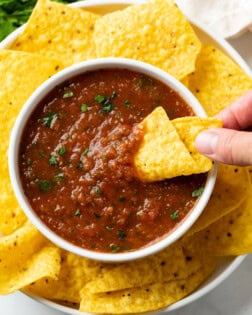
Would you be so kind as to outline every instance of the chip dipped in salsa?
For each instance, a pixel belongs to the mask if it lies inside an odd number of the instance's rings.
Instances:
[[[206,179],[206,174],[183,176],[161,181],[148,183],[137,179],[133,158],[139,147],[145,131],[139,126],[140,122],[158,106],[163,106],[170,119],[186,116],[193,116],[194,112],[174,90],[154,78],[126,69],[102,69],[85,73],[70,79],[56,87],[40,102],[28,120],[22,135],[19,158],[20,174],[24,191],[33,209],[47,226],[61,237],[78,246],[94,251],[115,253],[135,250],[156,241],[169,233],[187,214],[194,206],[203,190]]]

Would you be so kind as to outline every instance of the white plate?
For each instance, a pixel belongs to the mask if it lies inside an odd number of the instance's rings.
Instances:
[[[177,310],[200,298],[210,292],[225,280],[230,275],[234,272],[234,271],[241,263],[245,259],[246,255],[239,257],[220,259],[217,268],[210,278],[201,285],[198,289],[188,296],[170,306],[155,312],[149,312],[148,315],[161,314],[165,314],[171,311]],[[235,61],[246,73],[252,77],[252,72],[246,63],[236,51],[224,40],[220,38],[195,21],[190,21],[201,41],[203,42],[212,44],[220,49]],[[72,7],[85,8],[99,14],[104,14],[116,10],[121,9],[131,4],[140,3],[145,2],[141,0],[86,0],[71,4]],[[65,306],[59,303],[45,299],[31,296],[31,298],[52,308],[67,314],[76,315],[84,315],[82,314],[91,315],[88,313],[84,313],[79,311],[73,307],[69,306]],[[7,48],[23,30],[24,26],[22,26],[11,34],[0,43],[0,49]]]

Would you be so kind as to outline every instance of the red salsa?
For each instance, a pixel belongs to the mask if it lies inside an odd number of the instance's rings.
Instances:
[[[100,252],[117,252],[130,251],[143,247],[165,235],[179,223],[193,207],[204,186],[206,178],[205,174],[181,177],[154,183],[144,183],[136,178],[132,159],[137,151],[143,135],[143,130],[134,127],[157,106],[163,106],[171,119],[194,114],[191,108],[170,88],[158,81],[142,74],[124,69],[109,69],[89,72],[73,78],[55,88],[40,103],[30,117],[23,133],[20,148],[19,165],[23,188],[32,207],[44,223],[60,236],[78,246]]]

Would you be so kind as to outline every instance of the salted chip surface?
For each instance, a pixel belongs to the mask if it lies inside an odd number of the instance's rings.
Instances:
[[[136,261],[118,264],[103,264],[100,275],[86,284],[85,288],[88,292],[93,293],[109,292],[132,288],[142,285],[151,284],[158,281],[169,281],[186,277],[186,265],[181,245],[177,244],[164,250],[157,254]],[[173,262],[176,261],[176,264]]]
[[[59,248],[52,246],[46,246],[30,257],[22,266],[22,267],[12,274],[8,274],[8,279],[4,280],[1,279],[0,284],[1,284],[0,289],[1,294],[8,294],[20,289],[21,289],[27,285],[32,283],[37,280],[46,277],[56,279],[58,275],[60,268],[60,263]]]
[[[55,278],[57,276],[60,266],[60,262],[58,250],[56,247],[49,245],[47,240],[43,237],[28,220],[24,225],[11,234],[0,238],[0,294],[7,294],[19,289],[29,284],[38,279],[46,276]]]
[[[204,264],[200,263],[198,264],[198,268],[192,271],[190,267],[187,268],[187,275],[182,279],[167,281],[157,281],[154,283],[148,285],[144,285],[128,289],[111,292],[93,294],[84,289],[81,292],[81,298],[80,311],[97,313],[110,314],[140,313],[159,309],[167,306],[181,299],[195,290],[203,281],[207,279],[214,270],[216,266],[216,260],[209,256],[204,258]],[[187,262],[189,261],[193,263],[193,256],[187,256]]]
[[[182,175],[186,175],[190,174],[191,170],[196,168],[195,162],[191,156],[185,145],[180,138],[175,128],[162,107],[158,107],[140,123],[144,129],[144,136],[137,153],[135,154],[134,161],[135,167],[138,173],[138,177],[146,181],[157,181]]]
[[[36,53],[49,58],[55,58],[61,61],[64,66],[68,66],[80,61],[90,59],[95,57],[95,46],[92,38],[93,34],[95,21],[98,19],[99,15],[79,9],[70,7],[63,4],[54,2],[47,0],[39,0],[36,5],[30,18],[23,32],[18,37],[10,47],[12,49]]]
[[[252,88],[252,79],[233,61],[221,51],[211,45],[204,44],[196,60],[196,67],[195,72],[189,75],[187,86],[198,99],[209,116],[214,116],[246,92]]]
[[[208,255],[223,256],[236,256],[246,254],[252,252],[252,197],[250,193],[242,204],[237,207],[237,208],[209,226],[205,229],[193,235],[197,240],[198,244],[204,244],[206,251]]]
[[[198,172],[207,172],[212,166],[212,162],[210,159],[199,153],[194,144],[194,142],[198,134],[202,131],[209,128],[213,128],[222,127],[222,120],[215,118],[202,118],[194,116],[190,117],[183,117],[172,120],[172,124],[173,124],[181,139],[183,141],[195,162],[196,162],[196,168],[193,172],[197,173]]]
[[[61,265],[59,273],[57,278],[55,278],[48,276],[38,280],[29,285],[24,288],[24,292],[37,296],[50,299],[63,301],[67,301],[75,303],[80,303],[80,292],[87,282],[94,278],[96,278],[98,273],[100,264],[86,259],[68,252],[61,250],[60,255]]]
[[[1,139],[0,148],[0,172],[1,176],[0,187],[0,202],[1,206],[0,217],[0,233],[7,235],[14,231],[26,221],[26,217],[20,208],[14,195],[10,180],[8,171],[7,154],[9,143],[10,132],[14,124],[17,115],[25,102],[35,89],[42,83],[56,72],[61,69],[61,65],[58,61],[49,59],[38,55],[24,52],[20,52],[8,50],[0,50],[0,87],[0,117],[1,121],[0,128]]]
[[[241,167],[237,166],[218,163],[218,172],[216,181],[213,192],[209,201],[206,207],[201,215],[195,223],[190,229],[187,233],[188,236],[205,228],[221,218],[234,210],[238,207],[248,198],[252,188],[251,181],[248,171],[245,167]]]
[[[206,172],[212,168],[212,161],[199,153],[194,145],[195,139],[199,132],[212,127],[221,127],[221,120],[214,118],[186,117],[170,120],[162,107],[158,107],[140,123],[144,129],[144,135],[138,151],[134,157],[134,161],[138,177],[143,180],[148,181],[157,181],[183,175],[188,175]]]
[[[194,32],[191,26],[184,16],[172,0],[153,0],[143,4],[133,5],[125,9],[108,14],[96,21],[95,26],[94,38],[95,40],[97,57],[123,57],[137,59],[151,64],[163,69],[180,80],[195,69],[195,59],[201,48],[201,44]]]

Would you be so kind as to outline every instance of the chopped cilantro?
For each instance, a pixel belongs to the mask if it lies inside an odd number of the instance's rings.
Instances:
[[[55,182],[60,182],[64,181],[64,177],[62,173],[60,173],[56,176],[55,177],[54,181],[55,179]]]
[[[53,112],[49,112],[46,116],[40,119],[40,122],[44,125],[49,128],[51,127],[53,122],[56,118],[57,117],[57,113]]]
[[[36,182],[38,186],[40,191],[44,191],[44,192],[49,190],[53,188],[53,185],[50,180],[37,180]]]
[[[114,106],[111,101],[112,97],[111,98],[101,95],[100,96],[99,94],[94,97],[95,101],[102,105],[102,112],[108,113],[112,111],[114,108]],[[113,94],[112,95],[113,97]]]
[[[175,210],[170,216],[172,220],[177,220],[179,217],[179,210]]]
[[[109,247],[111,251],[115,253],[121,250],[121,247],[119,246],[114,245],[116,244],[110,244]]]
[[[126,237],[126,232],[122,230],[119,230],[117,234],[118,235],[118,239],[121,240],[125,239]]]
[[[126,108],[130,108],[131,106],[131,104],[129,100],[125,100],[124,105],[125,103]]]
[[[200,197],[202,194],[204,190],[204,187],[201,187],[197,189],[192,192],[192,197]]]
[[[56,156],[53,154],[51,154],[50,159],[49,157],[48,163],[53,166],[57,166],[58,165],[58,161]]]
[[[113,90],[111,97],[111,99],[114,99],[117,95],[118,94],[114,91]]]
[[[77,209],[74,214],[75,217],[79,217],[81,213],[80,209]]]
[[[64,92],[63,97],[63,99],[69,98],[73,96],[74,94],[71,90],[67,90],[69,91]]]
[[[58,154],[61,156],[63,156],[66,152],[66,148],[64,147],[60,147],[58,150]]]
[[[87,111],[88,109],[88,108],[87,104],[82,104],[80,108],[81,112],[83,113]]]
[[[95,212],[93,213],[96,218],[100,218],[101,216],[101,215]]]
[[[83,165],[81,161],[77,164],[77,169],[79,169],[79,170],[83,169]]]
[[[101,191],[100,187],[96,186],[94,188],[95,192],[97,195],[101,195]]]
[[[98,94],[99,95],[96,95],[94,99],[95,99],[95,101],[99,103],[103,103],[106,99],[106,97]]]
[[[82,155],[84,156],[88,154],[89,150],[89,148],[87,148],[83,151]]]
[[[107,101],[103,102],[102,107],[102,111],[108,113],[112,111],[114,107],[112,103],[111,104],[110,100],[105,100]]]

